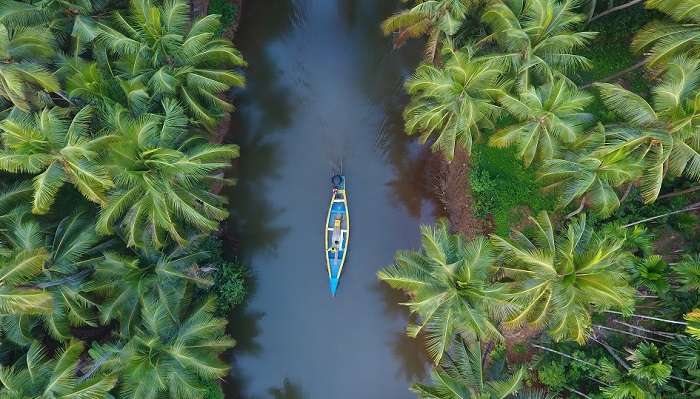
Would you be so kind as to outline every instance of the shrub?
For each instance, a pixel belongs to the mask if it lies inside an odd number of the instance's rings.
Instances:
[[[564,364],[555,361],[551,361],[541,365],[538,371],[538,378],[540,382],[551,390],[558,392],[567,385],[567,381]]]
[[[246,281],[248,276],[247,269],[236,261],[231,262],[224,262],[219,265],[214,275],[214,284],[213,289],[218,299],[217,308],[217,314],[222,315],[227,315],[234,307],[243,303],[247,292],[247,283]]]

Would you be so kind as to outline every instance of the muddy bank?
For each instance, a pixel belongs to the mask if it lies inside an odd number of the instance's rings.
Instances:
[[[454,232],[462,233],[466,238],[471,239],[479,235],[489,234],[492,230],[492,224],[489,220],[476,217],[473,211],[473,201],[469,181],[469,157],[465,151],[458,149],[452,162],[448,162],[442,154],[432,154],[430,166],[430,172],[434,185],[434,194],[440,208],[448,219]]]

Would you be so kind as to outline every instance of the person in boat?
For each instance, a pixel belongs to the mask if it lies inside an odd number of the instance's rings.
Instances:
[[[342,247],[342,240],[343,240],[341,228],[342,224],[342,216],[338,215],[334,220],[332,236],[332,241],[333,245],[331,247],[330,252],[337,254],[338,250]]]

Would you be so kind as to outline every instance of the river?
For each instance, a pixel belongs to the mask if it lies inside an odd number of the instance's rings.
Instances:
[[[379,29],[380,21],[400,7],[397,0],[246,0],[236,44],[249,62],[247,88],[238,93],[230,140],[241,145],[241,157],[233,172],[239,183],[228,191],[232,215],[226,229],[238,241],[230,244],[251,269],[254,280],[248,303],[231,316],[231,330],[238,343],[231,354],[232,374],[225,387],[227,399],[414,398],[408,390],[411,382],[425,378],[428,368],[421,342],[406,337],[407,310],[395,304],[403,298],[376,280],[376,270],[391,263],[395,250],[419,246],[418,225],[433,221],[433,206],[425,194],[430,179],[425,177],[423,148],[403,134],[401,112],[406,100],[401,85],[421,57],[419,42],[395,51]],[[352,224],[348,256],[336,298],[330,296],[323,254],[323,224],[330,194],[330,177],[340,165],[347,177],[350,217]]]

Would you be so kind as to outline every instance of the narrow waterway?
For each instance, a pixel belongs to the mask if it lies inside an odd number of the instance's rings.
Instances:
[[[232,375],[226,386],[227,399],[413,398],[408,389],[411,382],[425,377],[427,369],[422,343],[405,337],[406,310],[395,304],[402,298],[376,280],[376,270],[391,263],[395,250],[418,246],[418,224],[432,222],[432,203],[423,195],[430,182],[425,176],[422,149],[402,133],[401,111],[406,101],[400,85],[422,55],[419,43],[394,52],[390,40],[380,35],[379,22],[398,8],[398,0],[247,0],[236,42],[249,63],[247,88],[238,94],[231,141],[240,144],[242,155],[235,171],[239,183],[228,192],[232,214],[228,227],[233,247],[252,270],[254,282],[249,302],[231,317],[231,330],[239,345],[231,353]],[[323,254],[323,224],[330,194],[330,178],[341,165],[347,179],[352,226],[348,256],[336,298],[330,296]]]

